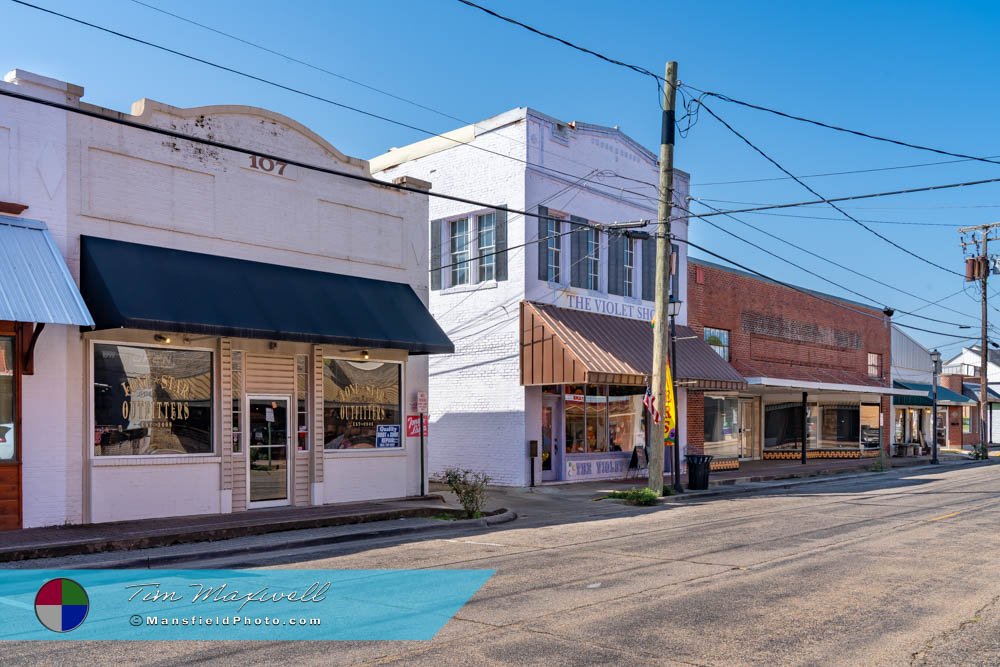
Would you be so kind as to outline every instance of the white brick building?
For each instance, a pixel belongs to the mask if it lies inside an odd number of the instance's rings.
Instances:
[[[566,339],[567,318],[583,318],[579,326],[616,329],[638,321],[648,330],[652,311],[654,239],[630,238],[600,230],[596,226],[639,220],[656,221],[657,157],[616,128],[559,120],[529,108],[517,108],[439,137],[392,150],[371,160],[373,173],[388,180],[404,175],[434,181],[434,191],[525,211],[540,217],[526,217],[435,198],[430,201],[432,270],[431,311],[455,344],[455,355],[430,359],[431,418],[429,456],[432,475],[451,465],[486,471],[497,484],[520,486],[532,483],[531,442],[536,442],[544,470],[535,470],[545,481],[623,477],[634,445],[644,438],[641,397],[652,358],[626,363],[621,350],[611,350],[613,370],[577,357],[602,352],[590,332],[575,343]],[[573,383],[569,373],[533,377],[524,360],[534,319],[568,348],[560,352],[583,363]],[[678,243],[677,295],[686,294],[686,245]],[[678,170],[675,180],[675,202],[686,202],[689,176]],[[673,234],[686,240],[688,223],[683,219],[673,221]],[[684,390],[679,391],[680,425],[685,424]],[[656,230],[652,223],[636,231],[639,238]],[[686,305],[677,321],[686,324]],[[594,396],[572,398],[576,391]]]
[[[136,101],[129,115],[81,102],[83,88],[16,70],[0,82],[1,90],[92,112],[92,117],[0,95],[0,212],[0,228],[16,239],[52,240],[87,305],[77,319],[45,319],[39,277],[0,275],[0,297],[24,297],[29,311],[18,311],[0,298],[0,402],[15,394],[9,446],[0,445],[0,528],[242,511],[256,506],[307,505],[418,495],[423,487],[418,437],[407,437],[404,419],[427,382],[427,354],[452,347],[428,314],[427,195],[335,176],[106,121],[115,118],[368,177],[368,162],[344,155],[309,129],[284,116],[260,108],[222,106],[182,109],[147,100]],[[49,323],[28,353],[36,321]],[[421,190],[431,185],[411,178],[406,183]],[[97,328],[73,326],[86,323],[88,308]]]

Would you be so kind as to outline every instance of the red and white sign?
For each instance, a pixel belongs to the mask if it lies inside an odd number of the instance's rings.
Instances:
[[[417,391],[417,404],[416,411],[421,414],[428,414],[428,399],[427,392],[423,390]]]
[[[420,437],[420,415],[408,415],[406,419],[406,437]],[[428,418],[425,414],[423,421],[423,434],[425,438],[428,437]]]

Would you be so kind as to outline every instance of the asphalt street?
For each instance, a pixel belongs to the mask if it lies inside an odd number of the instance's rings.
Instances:
[[[200,560],[180,567],[385,568],[484,568],[497,573],[430,642],[221,642],[11,643],[4,646],[3,664],[257,664],[578,665],[582,664],[807,665],[1000,665],[1000,465],[936,471],[900,471],[854,479],[827,481],[749,495],[722,496],[650,508],[634,508],[553,490],[501,493],[496,499],[521,513],[519,521],[488,529],[283,551],[280,534],[254,558]]]

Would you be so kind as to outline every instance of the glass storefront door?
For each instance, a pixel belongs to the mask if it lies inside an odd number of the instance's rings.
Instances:
[[[252,507],[263,507],[289,504],[289,452],[290,448],[289,407],[290,397],[249,397],[248,402],[248,476],[249,498]]]
[[[760,459],[760,454],[756,444],[756,430],[758,403],[756,399],[739,399],[739,432],[740,438],[739,457],[743,459]]]

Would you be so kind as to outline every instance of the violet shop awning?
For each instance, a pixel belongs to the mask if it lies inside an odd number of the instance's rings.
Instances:
[[[385,281],[85,236],[81,238],[81,291],[99,329],[128,328],[246,338],[337,344],[346,346],[403,349],[413,354],[453,353],[454,346],[409,285]]]

